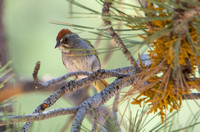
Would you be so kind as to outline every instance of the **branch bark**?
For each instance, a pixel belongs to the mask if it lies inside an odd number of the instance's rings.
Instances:
[[[46,112],[40,113],[31,114],[25,115],[16,116],[12,116],[4,117],[7,119],[3,120],[0,121],[0,126],[5,125],[12,124],[18,122],[34,121],[38,121],[51,118],[63,115],[73,114],[77,114],[76,113],[78,109],[78,107],[74,107],[70,108],[64,108],[54,109]],[[8,119],[10,120],[5,120]]]
[[[89,76],[80,80],[67,82],[66,85],[61,88],[47,98],[43,103],[39,105],[31,115],[19,116],[9,116],[8,119],[10,120],[6,120],[6,122],[1,119],[0,122],[1,126],[7,122],[10,124],[21,121],[29,121],[23,126],[23,131],[28,131],[31,125],[31,121],[39,120],[44,119],[51,118],[59,115],[70,114],[70,110],[73,113],[78,110],[76,117],[73,123],[73,127],[72,127],[71,131],[80,131],[80,127],[83,120],[85,116],[90,110],[94,110],[98,108],[109,100],[113,96],[118,94],[120,90],[127,86],[129,86],[133,84],[135,77],[135,73],[136,73],[132,67],[124,67],[126,68],[122,68],[110,70],[99,70],[95,72],[87,74],[91,76]],[[117,79],[101,92],[86,100],[77,107],[72,108],[60,109],[50,111],[45,113],[40,113],[42,112],[47,108],[53,105],[60,97],[66,93],[67,93],[71,92],[88,85],[98,80],[101,80],[110,77],[117,77]],[[200,99],[200,94],[198,93],[193,93],[190,95],[185,95],[184,94],[183,99]],[[117,106],[116,106],[114,102],[113,108],[114,112],[113,114],[117,114],[116,111]],[[115,102],[117,102],[119,94],[116,98]],[[117,116],[115,115],[115,118],[117,122]],[[55,82],[53,83],[56,83],[56,79],[54,80]],[[80,73],[82,72],[78,72],[76,73]],[[59,78],[58,81],[59,83]]]
[[[125,78],[119,78],[117,79],[102,91],[99,93],[88,99],[82,103],[79,107],[81,109],[87,113],[89,110],[94,109],[102,105],[107,102],[110,98],[117,94],[120,90],[127,86],[131,86],[129,85],[133,84],[135,78],[133,77],[127,77]],[[82,120],[77,120],[79,121],[74,121],[73,126],[71,130],[72,131],[80,132],[78,131],[80,131],[80,127],[78,126],[80,126],[82,122],[79,122]],[[83,116],[79,118],[81,119],[85,116],[83,114]]]
[[[187,94],[183,95],[183,99],[186,100],[191,100],[200,99],[200,93],[190,93],[192,94]]]
[[[104,79],[110,77],[116,77],[120,78],[127,77],[130,75],[134,75],[133,74],[132,72],[126,74],[122,74],[122,73],[130,71],[133,71],[133,68],[129,67],[125,68],[121,68],[112,70],[105,70],[101,69],[95,72],[91,73],[86,72],[84,73],[89,73],[87,74],[91,76],[75,81],[73,80],[66,83],[64,86],[59,89],[53,94],[45,100],[44,101],[44,102],[37,107],[33,113],[39,113],[43,112],[46,108],[48,108],[54,104],[60,97],[67,93],[72,92],[78,90],[78,89],[89,85],[93,82]],[[49,86],[52,84],[55,84],[56,82],[60,82],[60,78],[65,78],[63,77],[69,74],[67,74],[59,78],[51,80],[45,83]],[[31,122],[26,122],[26,123],[23,128],[23,131],[28,131],[31,125]],[[38,76],[39,67],[38,69],[38,62],[34,71],[35,72],[36,72]],[[76,75],[84,72],[75,72],[73,73],[68,73],[71,75]],[[36,78],[37,78],[37,76],[33,76]],[[38,79],[33,79],[36,80]],[[37,81],[36,82],[37,84]]]
[[[140,69],[136,62],[136,61],[131,54],[132,53],[128,50],[119,36],[114,30],[112,26],[112,24],[110,20],[109,21],[108,17],[110,14],[110,7],[112,4],[112,2],[104,2],[102,12],[102,18],[104,22],[104,23],[107,27],[107,30],[108,32],[112,37],[116,43],[119,47],[120,49],[126,57],[131,64],[136,70],[138,72],[139,72],[139,68]]]

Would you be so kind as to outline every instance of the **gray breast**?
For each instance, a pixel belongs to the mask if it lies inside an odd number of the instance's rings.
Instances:
[[[98,59],[97,58],[94,54],[90,55],[85,55],[81,52],[82,53],[77,54],[77,51],[76,53],[70,52],[72,53],[63,53],[62,56],[63,62],[68,72],[85,71],[92,72],[97,70],[100,69],[100,64]]]

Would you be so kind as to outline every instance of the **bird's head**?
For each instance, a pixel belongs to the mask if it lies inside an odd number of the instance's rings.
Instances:
[[[78,35],[74,33],[67,29],[62,29],[58,34],[56,40],[57,41],[56,44],[55,48],[59,47],[61,49],[66,49],[73,48],[73,43],[72,43],[74,39],[75,39],[79,36]]]

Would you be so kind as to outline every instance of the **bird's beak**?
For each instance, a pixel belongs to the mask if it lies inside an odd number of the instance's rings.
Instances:
[[[61,45],[60,41],[57,41],[55,48],[59,47]]]

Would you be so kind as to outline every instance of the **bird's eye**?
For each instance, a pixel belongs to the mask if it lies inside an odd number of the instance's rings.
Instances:
[[[68,38],[63,38],[62,43],[66,43],[64,44],[68,43]]]

